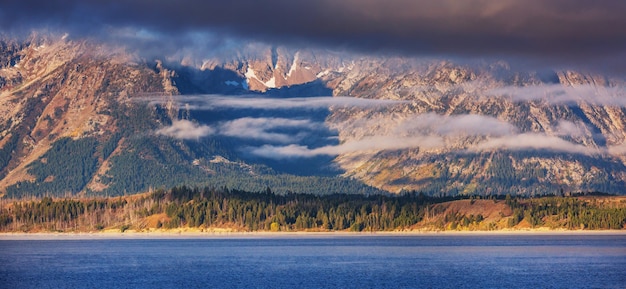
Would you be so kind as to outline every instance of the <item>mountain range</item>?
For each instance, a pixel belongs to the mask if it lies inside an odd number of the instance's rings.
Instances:
[[[430,195],[478,194],[482,195],[509,194],[529,195],[593,191],[626,194],[626,99],[624,78],[570,70],[521,70],[504,61],[437,59],[346,53],[320,49],[298,49],[251,43],[225,55],[148,58],[123,46],[72,37],[34,34],[22,40],[5,36],[0,41],[0,192],[7,197],[87,195],[121,195],[180,185],[207,185],[252,190],[322,194],[339,193],[375,194],[420,191]]]

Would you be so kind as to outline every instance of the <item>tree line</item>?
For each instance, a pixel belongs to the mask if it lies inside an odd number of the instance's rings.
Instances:
[[[481,196],[430,197],[416,191],[396,196],[341,194],[324,195],[302,194],[274,194],[270,188],[260,192],[251,192],[235,189],[207,187],[202,188],[181,186],[166,190],[158,190],[147,194],[124,197],[77,199],[54,199],[47,197],[34,201],[23,201],[5,202],[0,212],[0,231],[93,231],[116,228],[122,231],[128,229],[141,230],[158,228],[171,229],[188,227],[197,228],[230,228],[241,231],[383,231],[415,229],[420,222],[434,220],[432,229],[455,230],[466,228],[480,228],[499,229],[516,226],[525,221],[532,227],[549,226],[571,229],[622,229],[626,223],[626,204],[607,204],[590,199],[574,197],[560,197],[524,198],[507,196],[499,199],[492,198],[493,202],[505,202],[513,213],[502,218],[507,221],[504,227],[494,222],[481,227],[486,221],[483,215],[467,215],[446,210],[445,202],[467,198],[472,198],[472,203]]]
[[[569,229],[590,229],[594,230],[603,229],[623,229],[626,223],[626,207],[624,203],[616,204],[601,204],[595,198],[585,199],[581,199],[577,197],[563,197],[551,196],[540,198],[521,199],[517,198],[512,198],[507,194],[506,201],[513,211],[513,215],[508,221],[509,228],[518,224],[523,220],[527,221],[531,227],[539,227],[545,225],[549,222],[553,225]]]

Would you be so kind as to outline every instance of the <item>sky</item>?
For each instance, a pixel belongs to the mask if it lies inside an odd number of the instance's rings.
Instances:
[[[624,74],[626,70],[626,1],[620,0],[399,0],[219,0],[180,0],[174,1],[152,0],[5,0],[0,7],[0,25],[3,31],[26,31],[44,27],[70,33],[77,36],[89,36],[139,45],[148,43],[161,49],[196,46],[212,47],[226,47],[240,40],[252,40],[281,45],[311,46],[367,53],[449,57],[461,59],[482,58],[505,59],[531,65],[548,65],[558,67],[583,68],[599,72]]]

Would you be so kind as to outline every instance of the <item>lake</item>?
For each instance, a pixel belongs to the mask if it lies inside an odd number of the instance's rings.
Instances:
[[[232,237],[120,238],[12,240],[0,239],[0,288],[304,288],[626,288],[626,235],[593,235],[354,235],[240,236]]]

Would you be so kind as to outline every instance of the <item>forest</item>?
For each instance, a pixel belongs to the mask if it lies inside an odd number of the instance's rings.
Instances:
[[[486,198],[479,196],[434,197],[415,192],[411,192],[400,195],[370,195],[340,194],[324,195],[302,194],[275,194],[269,187],[260,192],[252,192],[222,188],[207,187],[201,188],[182,186],[166,190],[159,190],[139,195],[103,198],[99,197],[78,199],[45,197],[35,200],[2,200],[0,214],[0,232],[63,232],[132,231],[139,232],[193,228],[210,231],[211,228],[223,228],[235,231],[350,231],[359,232],[363,231],[440,230],[494,230],[536,228],[597,230],[602,229],[624,229],[626,222],[626,198],[614,196],[547,196],[534,198],[503,196]],[[463,209],[481,205],[501,208],[496,218],[481,213],[469,214]],[[455,202],[464,206],[459,209],[452,209]]]

